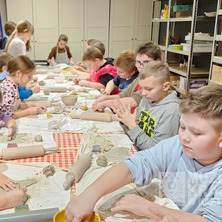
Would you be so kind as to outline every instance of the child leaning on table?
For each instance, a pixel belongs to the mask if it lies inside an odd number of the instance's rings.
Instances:
[[[83,60],[89,68],[90,72],[89,76],[85,77],[81,79],[80,78],[76,78],[73,80],[75,84],[79,84],[81,86],[85,86],[99,90],[104,90],[108,82],[113,79],[117,76],[116,69],[114,66],[105,60],[103,55],[101,51],[96,47],[92,46],[85,51],[83,56]]]
[[[132,50],[125,50],[121,52],[115,60],[114,63],[115,68],[116,66],[118,76],[108,82],[104,91],[101,92],[106,95],[110,95],[112,91],[116,88],[118,88],[120,92],[127,88],[138,76],[139,74],[137,69],[135,65],[135,52]]]
[[[130,106],[125,105],[120,102],[117,108],[114,110],[117,115],[116,119],[125,125],[123,125],[124,130],[125,128],[126,133],[136,146],[138,150],[142,150],[147,149],[153,146],[162,140],[168,138],[177,134],[178,133],[180,113],[179,106],[179,100],[175,91],[169,91],[170,87],[170,74],[169,70],[168,65],[163,63],[159,61],[153,61],[144,66],[144,68],[140,71],[139,78],[139,84],[141,87],[143,97],[139,104],[138,108],[136,113],[131,114],[131,110]]]
[[[33,78],[33,74],[35,73],[35,64],[26,56],[22,55],[16,57],[9,61],[8,66],[8,71],[10,74],[6,79],[2,81],[1,86],[1,90],[3,98],[3,102],[0,106],[0,108],[1,112],[7,115],[11,116],[15,119],[29,115],[36,114],[37,114],[46,110],[46,107],[40,104],[20,102],[19,98],[18,87],[17,85],[24,86]],[[17,109],[22,109],[21,111],[17,111]]]
[[[68,41],[68,36],[64,34],[61,34],[58,39],[57,45],[51,49],[51,51],[47,59],[47,62],[54,66],[54,65],[64,63],[68,65],[74,65],[72,55],[70,51],[70,49],[67,45]]]
[[[188,97],[181,102],[180,107],[181,113],[179,133],[176,136],[163,140],[153,147],[135,154],[130,157],[124,162],[112,167],[101,176],[82,193],[71,201],[66,208],[65,214],[68,222],[73,221],[79,222],[88,215],[91,214],[96,203],[101,197],[127,184],[134,182],[136,185],[141,186],[149,184],[153,178],[157,178],[161,179],[162,183],[161,189],[165,197],[171,199],[177,204],[181,211],[169,209],[163,206],[160,206],[141,197],[129,194],[124,196],[115,203],[111,210],[114,212],[123,211],[128,211],[143,217],[159,220],[160,218],[153,215],[149,209],[153,208],[165,215],[172,217],[181,222],[200,221],[207,221],[211,222],[222,221],[222,121],[222,86],[218,85],[209,85],[192,92]]]

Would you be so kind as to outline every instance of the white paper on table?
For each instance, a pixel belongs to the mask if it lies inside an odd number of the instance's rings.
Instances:
[[[57,207],[62,210],[68,203],[70,199],[70,190],[65,191],[63,187],[63,183],[65,182],[65,177],[66,173],[61,170],[57,169],[54,175],[50,177],[46,178],[41,172],[44,167],[50,164],[46,163],[30,163],[33,165],[35,164],[39,166],[43,166],[42,168],[40,167],[26,166],[14,164],[1,164],[0,169],[5,166],[7,166],[7,168],[3,173],[7,176],[14,180],[21,180],[29,178],[37,178],[37,183],[32,185],[27,188],[27,192],[31,197],[27,202],[30,210],[37,210],[42,209],[53,208]],[[14,213],[14,208],[6,210],[0,211],[0,214]]]
[[[18,129],[17,133],[26,133],[28,134],[28,140],[30,141],[25,142],[25,141],[21,143],[17,143],[17,146],[21,147],[26,146],[30,146],[30,149],[32,145],[43,145],[44,148],[47,152],[47,148],[49,148],[56,147],[57,145],[53,137],[53,133],[49,131],[48,132],[44,131],[39,130],[41,129],[35,130],[32,129],[30,132],[30,129],[22,129],[22,131],[20,132]],[[8,142],[0,142],[0,149],[5,149],[11,141],[6,141]],[[42,142],[36,142],[35,143],[34,138],[37,134],[38,135],[42,136],[43,140]]]

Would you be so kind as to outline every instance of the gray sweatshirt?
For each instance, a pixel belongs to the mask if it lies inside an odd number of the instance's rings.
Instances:
[[[126,130],[126,132],[130,138],[134,143],[138,150],[142,150],[147,149],[153,146],[162,140],[173,136],[178,133],[180,113],[179,106],[179,100],[176,95],[175,90],[162,100],[158,102],[152,103],[148,101],[144,96],[139,105],[137,113],[137,125],[134,129],[130,130]]]

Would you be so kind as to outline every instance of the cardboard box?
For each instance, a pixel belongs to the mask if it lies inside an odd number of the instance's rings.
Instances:
[[[208,83],[208,79],[193,79],[195,80],[191,80],[189,84],[190,84],[189,86],[190,90],[194,90],[199,88],[207,84]],[[179,88],[184,89],[182,90],[186,90],[187,80],[187,78],[180,76],[180,83]]]
[[[182,11],[180,12],[176,12],[176,18],[183,17],[187,17],[192,16],[192,11]]]
[[[217,65],[213,65],[212,70],[212,74],[211,79],[216,82],[221,83],[222,83],[222,67]]]
[[[173,86],[179,86],[177,84],[180,79],[180,76],[179,75],[171,74],[170,77],[170,84]]]

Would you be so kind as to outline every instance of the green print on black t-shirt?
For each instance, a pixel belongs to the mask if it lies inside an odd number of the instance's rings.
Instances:
[[[141,111],[138,124],[141,129],[143,129],[144,132],[152,139],[155,134],[156,118],[151,116],[151,115],[150,111]]]

